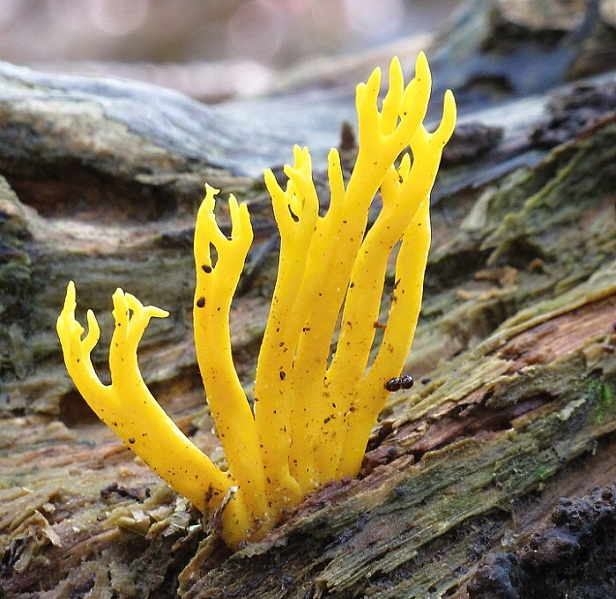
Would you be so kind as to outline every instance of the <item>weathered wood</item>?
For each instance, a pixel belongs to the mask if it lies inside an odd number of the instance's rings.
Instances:
[[[408,367],[414,372],[425,370],[430,379],[418,393],[399,398],[376,434],[375,449],[367,454],[365,479],[334,485],[308,501],[304,507],[262,544],[250,546],[219,566],[219,554],[209,557],[209,545],[184,572],[180,587],[187,597],[216,597],[258,589],[261,596],[331,596],[424,597],[454,592],[464,597],[464,581],[471,575],[480,555],[506,538],[511,543],[545,516],[556,496],[583,494],[613,480],[616,464],[611,457],[615,427],[616,339],[616,217],[613,192],[590,191],[572,206],[568,200],[582,174],[580,152],[597,151],[595,143],[612,145],[616,129],[612,122],[598,135],[556,151],[535,171],[517,172],[480,196],[472,209],[482,213],[481,232],[472,226],[436,251],[433,286],[443,285],[449,272],[452,285],[428,296],[425,314],[432,322],[423,325]],[[593,222],[594,232],[573,243],[571,222]],[[612,150],[608,149],[601,178],[614,176]],[[448,212],[442,201],[436,208],[437,234]],[[589,250],[587,278],[580,254],[596,242],[598,253]],[[538,216],[542,203],[552,210],[549,218]],[[457,309],[444,296],[458,294]],[[495,208],[505,201],[507,217]],[[483,247],[483,257],[469,258]],[[499,260],[503,266],[482,269]],[[513,316],[491,331],[507,314]],[[449,358],[434,369],[436,360]],[[444,266],[451,259],[457,268]],[[568,229],[567,248],[562,244]]]
[[[272,248],[273,221],[261,183],[247,175],[288,159],[291,141],[311,140],[319,148],[336,143],[341,116],[353,110],[347,93],[311,112],[301,96],[269,132],[261,125],[284,105],[283,99],[272,100],[249,127],[238,106],[220,113],[155,88],[105,80],[47,77],[7,66],[0,74],[0,170],[6,177],[0,188],[0,470],[0,596],[203,597],[251,596],[270,597],[337,596],[416,597],[467,596],[467,583],[485,554],[524,547],[532,531],[545,522],[558,496],[576,497],[615,480],[616,378],[616,98],[613,73],[591,84],[480,111],[464,118],[434,193],[433,220],[434,235],[422,321],[407,368],[418,380],[412,392],[396,393],[374,434],[360,479],[335,483],[310,498],[261,543],[248,546],[233,555],[203,532],[199,514],[166,487],[92,416],[66,377],[53,327],[69,277],[77,281],[79,304],[94,308],[109,336],[109,297],[118,284],[144,301],[170,310],[171,318],[153,323],[139,351],[143,371],[155,395],[199,446],[220,459],[221,455],[203,399],[191,341],[190,312],[193,278],[191,248],[194,212],[205,181],[234,191],[250,204],[261,248]],[[275,253],[251,264],[252,274],[233,310],[234,344],[241,377],[249,387],[275,269]],[[106,339],[95,353],[97,365],[105,363]],[[299,112],[298,139],[292,139],[290,122]],[[315,115],[328,115],[315,127]]]

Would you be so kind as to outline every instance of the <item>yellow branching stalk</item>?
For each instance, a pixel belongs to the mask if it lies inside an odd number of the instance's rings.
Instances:
[[[142,306],[136,298],[119,290],[113,295],[115,326],[110,352],[111,384],[103,385],[94,370],[89,356],[100,335],[94,314],[88,311],[88,334],[75,319],[75,287],[71,281],[57,327],[69,373],[91,408],[168,483],[202,510],[222,513],[222,536],[231,547],[259,538],[308,493],[328,481],[358,474],[370,432],[389,395],[384,382],[400,373],[412,342],[420,308],[424,274],[430,241],[429,197],[444,146],[453,132],[456,116],[453,94],[445,94],[442,122],[432,134],[423,127],[432,82],[425,55],[419,54],[415,78],[405,88],[400,63],[394,58],[390,67],[389,88],[379,112],[380,70],[375,70],[366,84],[357,86],[359,149],[352,176],[345,186],[337,150],[331,150],[327,161],[331,198],[327,212],[321,217],[308,149],[294,148],[294,165],[284,167],[289,181],[283,189],[269,169],[264,174],[282,240],[278,276],[256,371],[253,414],[233,364],[229,328],[230,306],[253,236],[248,210],[231,196],[228,202],[233,230],[229,239],[219,229],[214,214],[216,190],[209,186],[197,217],[194,251],[197,276],[194,307],[194,333],[198,361],[216,429],[227,458],[229,472],[222,472],[182,434],[151,396],[139,372],[136,355],[138,343],[151,317],[167,317],[165,310]],[[399,243],[394,287],[384,334],[371,361],[389,256]],[[367,231],[368,212],[378,190],[383,203],[374,225]]]

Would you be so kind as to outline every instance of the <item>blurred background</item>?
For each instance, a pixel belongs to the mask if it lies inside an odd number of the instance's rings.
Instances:
[[[153,82],[210,102],[237,95],[253,95],[267,89],[275,73],[309,57],[349,55],[389,44],[397,39],[428,34],[441,28],[461,0],[104,0],[0,0],[0,60],[48,71],[108,73]]]

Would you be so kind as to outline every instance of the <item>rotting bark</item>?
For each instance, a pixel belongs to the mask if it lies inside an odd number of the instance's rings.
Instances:
[[[0,161],[6,180],[0,188],[0,360],[0,449],[0,596],[203,597],[255,596],[264,597],[408,597],[467,596],[466,587],[483,557],[524,551],[532,532],[546,522],[559,496],[578,497],[615,481],[616,377],[616,131],[613,75],[591,85],[607,101],[581,119],[573,100],[589,89],[569,88],[569,102],[549,95],[478,113],[467,119],[484,140],[473,153],[453,149],[434,195],[434,236],[422,322],[406,370],[418,379],[414,390],[395,394],[370,443],[361,478],[335,483],[311,497],[261,543],[250,545],[234,555],[203,533],[199,514],[167,488],[89,413],[65,374],[53,327],[69,277],[77,281],[79,304],[93,308],[109,330],[109,296],[118,284],[144,301],[171,310],[171,318],[152,324],[139,352],[143,371],[156,397],[201,447],[220,458],[194,364],[189,315],[193,281],[191,247],[194,212],[204,181],[235,191],[251,204],[261,248],[271,248],[274,228],[261,183],[236,173],[241,166],[227,156],[218,162],[217,134],[211,134],[212,154],[191,145],[203,129],[150,135],[171,113],[151,108],[148,128],[120,126],[116,106],[151,103],[156,90],[131,88],[128,100],[115,85],[77,79],[22,83],[13,70],[12,86],[33,92],[0,102],[4,123]],[[234,346],[242,378],[249,385],[275,268],[275,254],[256,251],[250,279],[234,309]],[[216,113],[172,96],[176,119],[206,119]],[[291,154],[285,136],[269,138],[276,154],[256,156],[272,165]],[[225,120],[216,121],[229,145],[256,146],[261,130],[239,141]],[[108,111],[93,108],[97,98],[84,99],[84,85],[107,97]],[[101,365],[107,352],[104,338],[94,356]],[[74,89],[80,93],[58,98],[57,86]]]

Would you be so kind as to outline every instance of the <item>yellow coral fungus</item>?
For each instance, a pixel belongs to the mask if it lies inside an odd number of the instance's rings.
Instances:
[[[109,354],[111,384],[100,383],[89,356],[99,337],[99,327],[91,311],[87,314],[88,332],[75,320],[75,286],[69,282],[65,304],[56,324],[68,370],[79,391],[101,419],[178,492],[190,499],[199,509],[219,514],[223,539],[232,547],[259,538],[288,510],[325,482],[358,474],[370,432],[389,395],[385,383],[402,368],[412,341],[420,308],[424,273],[430,240],[429,197],[444,146],[455,126],[455,104],[451,92],[445,94],[442,123],[430,134],[423,125],[432,80],[424,54],[417,59],[415,78],[405,88],[400,64],[395,58],[390,66],[389,89],[379,110],[380,70],[375,70],[366,84],[357,86],[356,101],[359,139],[357,161],[347,185],[343,179],[338,152],[332,149],[327,160],[331,199],[326,213],[321,217],[308,149],[294,148],[294,165],[284,167],[289,181],[283,189],[269,169],[264,173],[281,237],[279,271],[256,371],[253,414],[233,364],[229,328],[231,303],[253,236],[247,208],[229,197],[232,232],[228,239],[219,229],[214,215],[215,189],[206,185],[206,196],[197,216],[194,250],[197,276],[194,307],[194,328],[196,351],[210,409],[228,462],[229,472],[221,472],[174,424],[150,394],[140,374],[136,356],[137,345],[150,319],[168,315],[161,309],[143,306],[137,299],[119,289],[113,296],[115,326]],[[370,360],[380,310],[388,258],[399,242],[393,293],[386,325],[374,358]],[[368,212],[378,190],[383,203],[373,226],[367,231]]]

